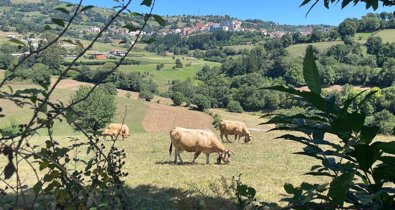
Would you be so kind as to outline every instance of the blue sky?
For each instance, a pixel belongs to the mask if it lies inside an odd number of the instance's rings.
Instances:
[[[261,19],[267,21],[272,21],[283,24],[322,24],[337,25],[347,17],[355,17],[359,18],[369,12],[374,12],[372,9],[366,10],[363,4],[355,6],[351,5],[342,10],[340,8],[340,4],[334,5],[328,10],[323,6],[322,2],[317,5],[306,18],[305,15],[309,8],[308,6],[298,8],[302,0],[157,0],[154,12],[161,15],[181,15],[185,14],[196,15],[228,15],[242,19]],[[84,0],[84,4],[90,4],[103,7],[110,7],[115,5],[115,2],[111,0]],[[131,7],[136,11],[144,11],[142,7],[136,4],[142,0],[134,0],[135,4]],[[384,11],[393,12],[393,9],[378,7],[377,13]],[[67,0],[70,2],[76,2],[79,0]]]

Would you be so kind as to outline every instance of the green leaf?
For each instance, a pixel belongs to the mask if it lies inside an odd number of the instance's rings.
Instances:
[[[375,142],[372,146],[378,147],[380,149],[384,152],[390,154],[394,154],[395,156],[395,141],[390,141],[392,142]]]
[[[320,95],[313,92],[300,91],[295,89],[283,86],[275,86],[271,87],[263,87],[259,89],[274,90],[276,90],[282,92],[288,93],[302,97],[304,100],[308,102],[312,105],[317,109],[322,111],[325,112],[327,111],[327,107],[326,102]]]
[[[343,0],[342,3],[341,9],[342,7],[342,9],[346,7],[349,3],[353,1],[354,0]]]
[[[363,126],[361,130],[360,138],[361,140],[362,141],[367,144],[370,144],[375,137],[378,133],[379,131],[379,127],[377,126],[370,127],[368,126]]]
[[[295,189],[292,184],[288,183],[285,183],[284,186],[284,190],[289,194],[293,194],[295,191]]]
[[[314,54],[312,45],[309,45],[306,50],[306,53],[303,64],[303,73],[304,79],[310,91],[319,95],[321,94],[321,88],[320,79],[317,66],[316,66]]]
[[[71,44],[75,44],[72,40],[68,39],[64,39],[63,42],[70,43]]]
[[[154,18],[159,25],[163,27],[166,26],[166,22],[161,16],[157,15],[153,15]]]
[[[82,12],[93,8],[96,6],[90,5],[83,7],[80,12]]]
[[[342,205],[346,198],[346,195],[349,190],[349,186],[352,180],[353,176],[352,174],[346,173],[334,178],[330,184],[328,195],[331,199],[331,201],[329,203],[333,205],[338,205],[342,206]]]
[[[41,191],[43,184],[41,181],[37,182],[33,187],[33,191],[37,194]]]
[[[14,173],[15,173],[16,169],[12,161],[10,160],[9,162],[4,169],[4,175],[5,179],[7,179],[11,178]]]
[[[26,43],[18,39],[13,38],[9,40],[9,41],[14,43],[18,45],[26,46]]]
[[[66,9],[62,7],[57,7],[59,8],[55,8],[55,10],[59,11],[68,15],[69,15],[69,11]]]
[[[53,23],[62,27],[66,27],[65,26],[64,20],[57,18],[51,18],[51,20]]]
[[[381,154],[380,150],[376,147],[372,147],[368,145],[360,144],[355,146],[355,150],[353,152],[349,153],[351,156],[355,157],[360,167],[363,171],[368,172],[369,170],[376,161],[380,158]]]
[[[304,0],[300,6],[298,7],[301,7],[309,3],[311,0]]]
[[[379,165],[373,169],[373,177],[376,183],[391,182],[395,182],[395,166],[393,165],[381,164]]]
[[[141,4],[139,5],[144,5],[148,7],[150,7],[152,4],[152,0],[143,0]]]

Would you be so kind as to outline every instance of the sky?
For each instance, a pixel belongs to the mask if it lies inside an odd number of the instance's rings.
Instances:
[[[360,4],[356,6],[350,5],[342,10],[339,5],[332,4],[329,10],[324,7],[322,1],[311,11],[307,17],[305,17],[310,5],[298,8],[302,0],[156,0],[156,4],[153,12],[160,15],[226,15],[244,20],[247,19],[260,19],[266,21],[273,21],[277,23],[284,24],[300,25],[317,24],[337,25],[345,19],[349,17],[354,18],[359,18],[369,12],[374,12],[379,13],[383,11],[393,12],[394,8],[391,9],[380,7],[375,11],[372,9],[366,10],[364,4]],[[117,5],[113,0],[84,0],[84,5],[93,5],[103,7],[111,7]],[[134,0],[135,3],[131,6],[132,10],[140,12],[144,11],[144,7],[140,6],[137,3],[143,0]],[[66,0],[75,3],[79,0]]]

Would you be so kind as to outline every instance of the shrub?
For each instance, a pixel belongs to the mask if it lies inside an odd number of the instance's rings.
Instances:
[[[177,92],[172,93],[170,97],[173,102],[173,105],[176,106],[180,106],[185,99],[184,95],[180,92],[177,91]]]
[[[144,90],[140,91],[139,96],[138,95],[139,99],[143,99],[147,101],[151,101],[154,97],[154,94],[151,92],[147,90],[143,89]]]
[[[129,99],[131,98],[131,94],[132,93],[128,92],[124,95]]]
[[[175,62],[175,67],[178,68],[183,68],[183,66],[182,62],[178,57]]]
[[[394,115],[390,112],[387,110],[382,110],[382,111],[375,113],[373,117],[373,121],[369,124],[372,125],[379,126],[380,128],[380,133],[390,135],[388,134],[393,134],[393,131],[395,127],[395,115]]]
[[[238,101],[230,101],[227,107],[227,109],[229,112],[242,113],[243,111],[243,109]]]
[[[200,94],[196,94],[192,100],[192,103],[197,106],[197,110],[201,111],[205,111],[203,110],[210,108],[211,106],[210,100],[204,95]]]

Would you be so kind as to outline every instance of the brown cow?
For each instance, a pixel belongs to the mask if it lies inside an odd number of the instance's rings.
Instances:
[[[253,138],[248,130],[246,125],[243,123],[238,121],[222,120],[221,120],[219,125],[220,135],[222,142],[224,142],[223,137],[225,135],[227,141],[230,142],[228,138],[228,135],[235,135],[235,139],[234,143],[235,143],[237,139],[238,144],[240,139],[240,138],[244,136],[245,137],[244,142],[247,143]]]
[[[230,163],[230,156],[231,150],[225,148],[223,144],[218,140],[216,136],[213,132],[209,130],[189,129],[179,127],[175,127],[170,131],[170,135],[171,141],[169,150],[170,156],[172,152],[172,147],[174,144],[175,152],[175,156],[174,163],[177,163],[177,156],[182,164],[182,161],[180,154],[182,151],[195,152],[194,157],[192,162],[195,163],[196,159],[202,152],[206,154],[206,164],[209,164],[209,155],[212,153],[218,153],[219,156],[216,163],[220,163],[221,159],[225,163]]]

